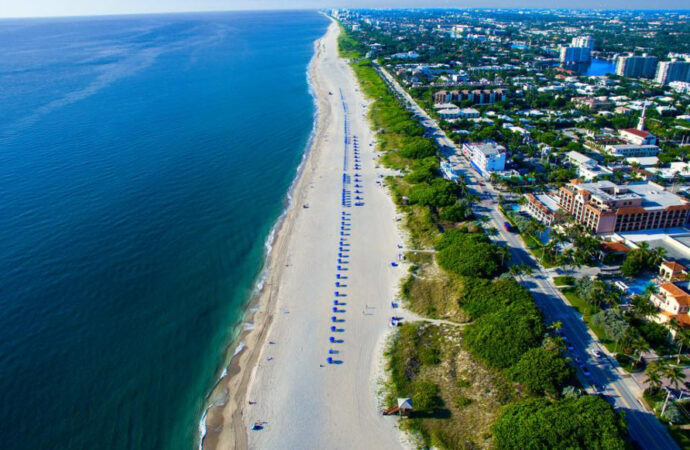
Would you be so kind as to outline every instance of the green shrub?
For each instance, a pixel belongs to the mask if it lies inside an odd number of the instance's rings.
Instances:
[[[439,393],[440,393],[440,389],[438,385],[434,383],[425,381],[422,381],[415,384],[415,391],[412,397],[413,408],[418,411],[424,411],[436,409],[440,407],[442,403]]]
[[[602,398],[587,395],[577,398],[566,398],[553,402],[543,398],[530,399],[507,407],[493,426],[496,449],[503,450],[546,449],[573,449],[582,448],[593,449],[622,450],[626,448],[624,419]]]
[[[484,315],[465,328],[464,337],[468,347],[472,353],[492,365],[501,368],[507,368],[515,364],[525,352],[540,345],[545,331],[540,312],[534,304],[519,303],[510,305],[495,312]]]
[[[534,348],[524,353],[516,365],[512,367],[511,374],[514,380],[527,388],[531,393],[539,395],[547,393],[555,396],[561,391],[568,381],[574,378],[574,371],[568,360],[561,355],[559,351],[540,348]]]
[[[437,261],[442,268],[459,275],[470,277],[492,277],[499,273],[501,266],[501,254],[497,246],[491,242],[484,233],[467,233],[454,229],[444,233],[442,239],[437,245]]]

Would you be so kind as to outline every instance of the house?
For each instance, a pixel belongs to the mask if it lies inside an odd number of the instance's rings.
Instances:
[[[605,262],[617,261],[621,261],[632,249],[626,245],[622,242],[618,241],[603,241],[600,245],[599,259]]]
[[[681,264],[674,261],[664,261],[661,265],[659,270],[659,274],[660,278],[668,281],[672,281],[682,279],[687,276],[687,271],[685,267]]]
[[[690,294],[684,289],[672,282],[666,282],[659,285],[658,291],[650,296],[650,300],[660,311],[653,319],[658,323],[667,324],[674,320],[682,327],[690,327],[690,316],[687,315],[690,308]],[[674,329],[670,332],[675,335]]]

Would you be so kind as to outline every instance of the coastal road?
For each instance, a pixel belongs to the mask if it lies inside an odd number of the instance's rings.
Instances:
[[[537,263],[518,234],[506,231],[502,226],[505,220],[498,208],[498,193],[485,179],[478,185],[479,176],[463,158],[462,170],[469,189],[481,199],[474,209],[476,215],[484,218],[498,231],[492,238],[506,244],[510,249],[512,264],[526,264],[533,269],[532,275],[522,277],[521,283],[530,290],[548,322],[560,321],[563,325],[562,332],[573,349],[570,353],[584,362],[584,366],[578,368],[578,378],[590,391],[602,394],[619,409],[625,410],[630,437],[644,449],[673,449],[678,448],[665,427],[652,413],[648,412],[641,402],[642,390],[633,378],[623,372],[612,359],[603,346],[579,315],[567,302],[559,290],[553,285],[550,274]],[[430,117],[383,67],[377,65],[377,69],[387,83],[419,119],[429,136],[435,138],[445,158],[456,153],[457,148],[434,119]],[[593,356],[595,352],[601,352],[602,357]]]

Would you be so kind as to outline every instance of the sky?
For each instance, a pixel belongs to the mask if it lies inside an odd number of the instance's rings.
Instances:
[[[0,0],[0,17],[31,17],[150,13],[196,11],[277,9],[313,9],[335,7],[343,7],[360,8],[364,7],[381,8],[410,7],[492,7],[515,8],[582,8],[637,9],[654,8],[675,9],[690,8],[690,0],[667,0],[660,2],[645,0],[610,0],[603,2],[599,0]]]

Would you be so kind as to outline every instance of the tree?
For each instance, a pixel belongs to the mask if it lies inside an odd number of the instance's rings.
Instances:
[[[668,379],[670,384],[676,389],[682,384],[686,377],[684,372],[682,368],[675,365],[668,364],[663,366],[661,370],[662,375]]]
[[[435,156],[437,151],[437,147],[434,141],[430,139],[421,137],[413,137],[406,142],[402,147],[400,151],[400,155],[406,158],[417,159],[421,159],[432,156]]]
[[[525,352],[540,345],[544,332],[544,327],[541,314],[533,303],[515,303],[496,311],[482,316],[465,328],[464,337],[471,352],[494,366],[501,368],[506,368],[515,364]]]
[[[653,393],[657,393],[663,384],[661,376],[661,369],[658,361],[654,361],[647,366],[646,375],[647,377],[645,381],[650,387]]]
[[[484,233],[468,233],[455,229],[444,233],[440,242],[436,247],[438,251],[436,255],[438,263],[442,268],[459,275],[471,277],[492,277],[498,273],[502,265],[502,257],[499,247],[492,243]]]
[[[690,334],[686,329],[679,325],[675,319],[671,319],[671,326],[675,333],[675,342],[678,349],[677,358],[677,364],[680,364],[680,360],[683,346],[687,346],[690,341]]]
[[[555,397],[567,382],[572,379],[574,375],[572,367],[566,358],[563,357],[558,351],[541,348],[533,348],[524,353],[516,365],[511,370],[511,374],[514,380],[527,388],[531,393],[539,395],[547,393]]]
[[[496,448],[500,450],[518,450],[538,448],[573,448],[622,449],[626,448],[625,435],[626,431],[624,419],[603,399],[597,396],[586,395],[578,398],[566,398],[552,402],[543,398],[530,399],[507,406],[492,427]]]
[[[623,318],[619,312],[612,309],[606,309],[592,316],[592,322],[603,328],[607,338],[617,343],[618,343],[625,337],[630,326]]]

